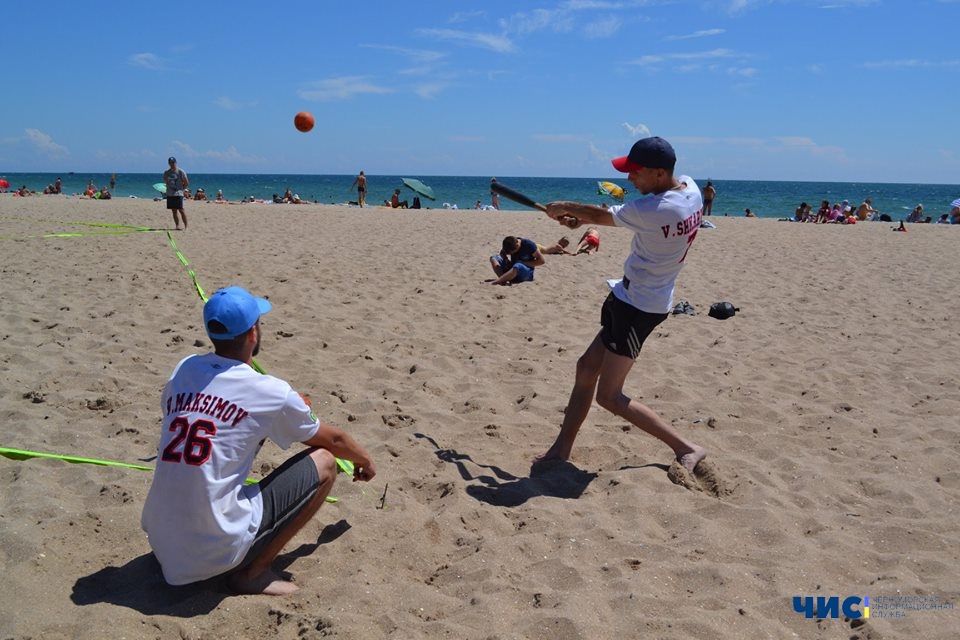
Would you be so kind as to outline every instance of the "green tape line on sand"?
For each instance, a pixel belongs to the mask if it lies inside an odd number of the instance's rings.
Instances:
[[[35,458],[42,458],[55,459],[75,464],[86,464],[126,468],[139,470],[152,471],[153,467],[116,461],[48,453],[0,447],[0,456],[19,461]],[[244,484],[254,484],[259,481],[254,478],[247,478]],[[327,502],[337,502],[338,498],[327,496]]]

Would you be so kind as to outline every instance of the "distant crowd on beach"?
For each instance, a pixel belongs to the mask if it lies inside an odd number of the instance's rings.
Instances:
[[[848,200],[832,204],[827,200],[822,200],[818,211],[814,213],[811,205],[803,201],[796,209],[793,217],[779,219],[782,221],[821,224],[836,224],[851,225],[859,222],[872,221],[893,222],[893,217],[874,208],[872,198],[866,198],[858,207],[852,207]],[[923,204],[918,204],[902,222],[917,223],[960,224],[960,198],[951,203],[951,208],[949,212],[941,214],[935,222],[933,216],[925,215]],[[749,208],[745,212],[745,217],[757,217]]]

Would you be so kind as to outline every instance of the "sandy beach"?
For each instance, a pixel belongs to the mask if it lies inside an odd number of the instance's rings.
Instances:
[[[766,219],[716,218],[717,229],[701,229],[678,281],[677,296],[698,314],[670,316],[649,339],[624,388],[711,452],[699,477],[675,473],[669,448],[595,405],[569,462],[531,471],[531,460],[555,438],[573,380],[576,360],[596,332],[607,278],[619,277],[632,235],[622,229],[602,228],[600,252],[592,256],[549,256],[531,284],[491,287],[488,259],[508,233],[552,244],[565,230],[538,212],[361,209],[327,205],[220,205],[187,201],[189,229],[172,234],[205,292],[236,283],[271,300],[259,365],[310,396],[320,417],[348,430],[374,454],[380,473],[369,485],[338,480],[335,497],[282,554],[278,565],[302,588],[292,597],[236,596],[219,583],[166,587],[138,522],[151,473],[123,467],[0,457],[0,639],[211,638],[349,639],[856,638],[956,638],[960,612],[946,608],[883,609],[883,598],[910,597],[912,603],[960,604],[960,339],[959,226],[917,225],[896,234],[888,223],[807,226]],[[160,389],[181,357],[210,349],[201,322],[202,301],[163,231],[138,231],[96,223],[170,229],[173,222],[160,201],[90,199],[0,195],[0,412],[3,447],[152,466],[158,441]],[[794,611],[793,597],[871,597],[870,619],[809,619]],[[268,443],[253,472],[262,477],[291,454]],[[724,322],[706,316],[711,302],[732,301],[741,311]]]

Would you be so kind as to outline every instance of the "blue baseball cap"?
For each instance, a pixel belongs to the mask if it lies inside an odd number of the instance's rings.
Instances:
[[[255,297],[246,290],[238,286],[231,286],[219,290],[210,296],[204,306],[203,317],[208,336],[213,339],[224,340],[234,338],[244,333],[254,326],[262,314],[269,312],[273,306],[266,299]],[[225,327],[225,331],[217,333],[210,330],[210,321],[217,321]]]

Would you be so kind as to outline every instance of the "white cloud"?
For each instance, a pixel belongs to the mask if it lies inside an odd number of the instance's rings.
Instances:
[[[650,136],[650,129],[645,124],[639,123],[635,125],[631,125],[630,123],[625,122],[621,125],[625,127],[631,138],[641,138]]]
[[[583,28],[584,35],[590,39],[601,39],[611,37],[619,30],[623,23],[620,19],[614,16],[607,16],[609,17],[599,19],[589,23]]]
[[[31,128],[25,129],[26,140],[39,151],[44,154],[50,157],[62,157],[69,154],[68,149],[64,146],[54,142],[51,136],[41,131]]]
[[[725,33],[725,29],[715,28],[714,29],[700,30],[690,34],[673,36],[668,36],[664,39],[670,41],[693,39],[718,35]]]
[[[436,62],[448,56],[445,53],[431,50],[418,49],[414,49],[390,45],[374,44],[362,44],[361,48],[375,49],[397,54],[407,58],[418,64],[426,64]]]
[[[238,110],[255,106],[257,102],[239,102],[227,96],[222,96],[217,98],[214,102],[216,105],[226,110]]]
[[[485,16],[485,13],[481,11],[472,11],[468,12],[458,12],[453,14],[447,21],[451,23],[460,23],[473,22]]]
[[[446,89],[448,85],[444,83],[426,83],[415,86],[414,91],[420,97],[429,99],[435,97]]]
[[[176,155],[183,159],[211,159],[229,163],[252,164],[260,162],[261,158],[254,156],[242,154],[232,145],[224,150],[214,150],[198,151],[188,144],[178,140],[174,140],[172,144],[177,150]]]
[[[506,32],[524,34],[547,30],[559,33],[571,32],[575,24],[569,10],[559,9],[552,10],[542,9],[536,9],[532,11],[517,13],[500,21]]]
[[[417,32],[424,36],[490,50],[499,53],[511,53],[516,50],[513,42],[506,36],[449,29],[421,29]]]
[[[738,55],[731,50],[723,48],[718,48],[709,51],[645,55],[630,62],[630,64],[641,66],[655,66],[670,62],[688,62],[705,61],[736,57]]]
[[[162,70],[164,67],[164,62],[156,55],[152,53],[139,53],[131,55],[128,59],[128,63],[131,65],[151,70]]]
[[[773,139],[785,148],[804,151],[815,156],[819,156],[844,157],[844,150],[839,147],[827,145],[821,145],[817,143],[811,138],[802,136],[780,136]]]
[[[299,97],[305,100],[326,101],[332,100],[347,99],[363,94],[384,94],[393,92],[394,90],[372,84],[365,76],[342,76],[313,82],[308,84],[306,88],[297,91]]]
[[[930,66],[930,63],[916,59],[901,59],[897,60],[891,60],[868,62],[863,63],[863,67],[870,69],[904,69]]]

